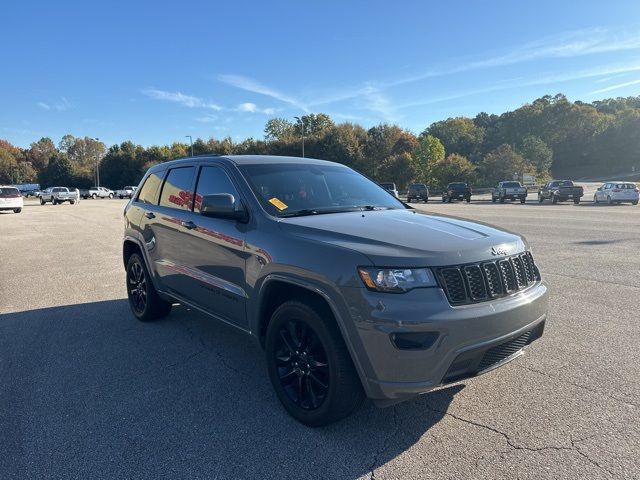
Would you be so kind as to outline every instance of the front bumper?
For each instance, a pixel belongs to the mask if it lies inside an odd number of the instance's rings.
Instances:
[[[481,374],[514,358],[521,348],[539,337],[542,333],[547,313],[547,287],[542,281],[525,290],[508,297],[475,304],[452,307],[441,288],[418,289],[399,295],[379,293],[357,288],[350,289],[348,301],[358,337],[352,343],[368,396],[375,400],[401,400],[430,390],[442,384]],[[437,337],[426,349],[399,349],[392,341],[394,333],[428,333]]]

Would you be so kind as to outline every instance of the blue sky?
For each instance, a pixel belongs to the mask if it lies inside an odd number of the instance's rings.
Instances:
[[[262,138],[265,121],[274,116],[291,117],[307,112],[327,112],[337,121],[353,121],[368,126],[390,121],[418,133],[432,122],[452,116],[473,115],[481,111],[501,113],[546,94],[565,93],[572,100],[591,101],[602,98],[640,94],[640,1],[433,2],[258,1],[208,2],[35,2],[11,0],[3,6],[0,38],[4,68],[0,78],[0,136],[22,147],[46,135],[58,141],[63,134],[98,137],[110,144],[130,139],[144,145],[185,141],[185,135],[208,137]]]

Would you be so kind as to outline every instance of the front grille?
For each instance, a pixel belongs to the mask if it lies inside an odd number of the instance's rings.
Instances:
[[[492,261],[456,266],[443,267],[436,269],[437,276],[441,286],[445,292],[449,301],[453,305],[460,305],[480,302],[507,295],[523,290],[540,280],[540,274],[529,251],[520,254]]]

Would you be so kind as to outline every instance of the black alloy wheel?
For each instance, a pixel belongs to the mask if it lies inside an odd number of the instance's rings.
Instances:
[[[276,340],[275,359],[279,380],[289,399],[296,405],[304,410],[313,410],[319,408],[326,399],[331,381],[326,351],[315,331],[305,322],[297,320],[290,320],[279,328],[278,336]]]
[[[132,262],[127,272],[127,287],[131,306],[136,316],[144,314],[147,304],[147,282],[145,273],[142,265],[138,262]]]

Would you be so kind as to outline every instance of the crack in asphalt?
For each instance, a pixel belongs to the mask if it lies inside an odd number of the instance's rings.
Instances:
[[[576,441],[570,436],[571,447],[557,446],[531,447],[515,443],[508,434],[490,426],[471,420],[459,416],[445,411],[434,409],[427,405],[431,411],[449,416],[461,422],[481,428],[492,432],[504,438],[508,446],[515,450],[534,452],[553,451],[573,451],[588,461],[593,465],[606,472],[613,477],[614,473],[589,456],[578,447],[578,442],[585,440]],[[477,464],[480,459],[475,461],[477,466]],[[508,453],[506,452],[499,452],[502,454]]]
[[[379,460],[379,457],[390,447],[392,439],[399,434],[403,422],[400,419],[396,407],[392,407],[392,420],[395,426],[392,432],[383,439],[383,443],[381,448],[380,448],[374,453],[373,460],[369,468],[370,474],[370,480],[375,480],[375,470]]]
[[[516,364],[517,367],[524,369],[531,372],[536,373],[556,381],[562,381],[563,384],[568,384],[581,389],[604,396],[610,399],[631,407],[637,408],[638,404],[619,398],[606,392],[601,391],[587,386],[572,382],[571,381],[554,376],[546,372],[538,370],[537,369],[520,364]]]

